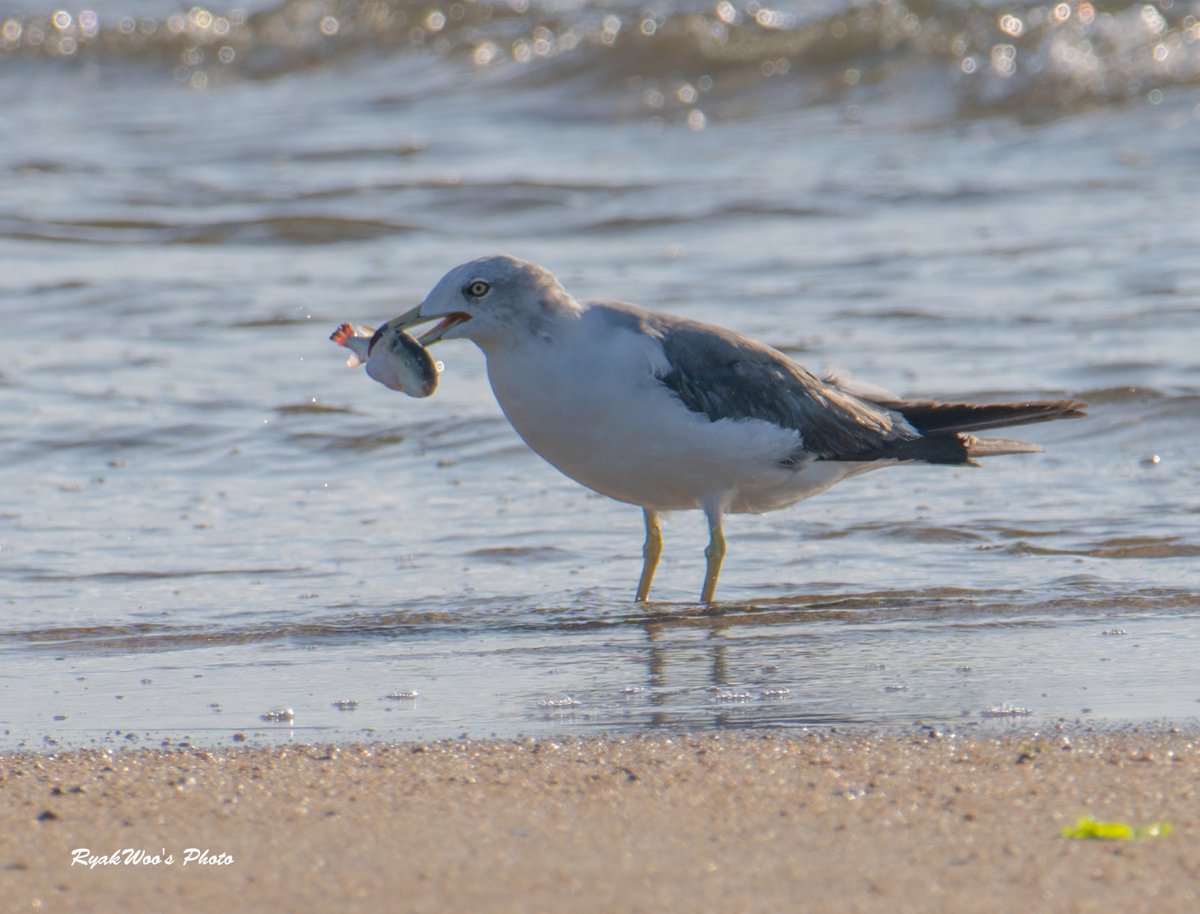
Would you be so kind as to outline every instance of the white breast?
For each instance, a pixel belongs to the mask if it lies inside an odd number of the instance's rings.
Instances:
[[[760,420],[711,420],[687,409],[656,376],[668,367],[661,345],[651,337],[621,328],[599,333],[588,321],[577,321],[553,341],[528,337],[506,347],[487,347],[488,373],[495,395],[511,424],[529,446],[562,472],[589,488],[612,498],[660,510],[695,508],[712,498],[734,511],[762,511],[786,505],[833,484],[855,469],[850,465],[810,464],[802,469],[781,464],[800,444],[799,434]]]

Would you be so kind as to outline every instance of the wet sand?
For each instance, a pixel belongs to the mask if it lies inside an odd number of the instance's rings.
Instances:
[[[958,738],[919,730],[909,734],[719,735],[544,741],[68,752],[54,755],[10,754],[0,757],[0,911],[200,911],[629,912],[633,911],[1008,912],[1180,912],[1200,910],[1200,755],[1196,733],[1167,730]],[[1175,829],[1169,837],[1109,842],[1065,839],[1061,829],[1088,815],[1138,824],[1167,819]],[[126,848],[162,858],[160,862],[71,863],[78,847],[103,856]],[[206,862],[184,860],[188,847],[207,852]]]

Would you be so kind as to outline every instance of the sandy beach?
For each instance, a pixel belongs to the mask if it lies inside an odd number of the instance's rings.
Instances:
[[[537,911],[1124,912],[1196,911],[1200,885],[1200,755],[1194,733],[1159,729],[1066,735],[1060,731],[966,738],[918,729],[910,734],[700,735],[499,742],[66,752],[57,755],[9,754],[0,758],[0,909],[7,911],[314,911],[521,912]],[[1169,820],[1171,835],[1118,841],[1068,839],[1061,832],[1085,815],[1137,825]]]

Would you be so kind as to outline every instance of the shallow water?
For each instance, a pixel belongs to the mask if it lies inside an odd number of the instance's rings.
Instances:
[[[1195,718],[1200,491],[1200,190],[1200,31],[1192,5],[799,4],[778,10],[754,4],[564,4],[254,3],[243,13],[137,2],[93,16],[22,1],[0,16],[0,182],[0,582],[0,745],[72,745],[144,739],[426,738],[639,729],[953,722],[1005,727],[1011,720]],[[463,342],[437,347],[447,369],[435,397],[412,401],[367,381],[326,338],[341,321],[377,322],[409,308],[456,262],[500,249],[545,263],[580,297],[620,297],[743,330],[817,369],[835,368],[907,394],[980,398],[1070,396],[1091,401],[1090,418],[1018,430],[1046,453],[995,460],[982,469],[906,468],[865,475],[784,513],[730,519],[720,606],[698,607],[705,530],[698,514],[671,517],[652,606],[633,605],[642,534],[639,511],[589,494],[530,455],[498,413],[477,352]],[[290,723],[260,719],[281,707],[295,711]]]

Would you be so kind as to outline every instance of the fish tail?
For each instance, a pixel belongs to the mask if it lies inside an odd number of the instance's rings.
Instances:
[[[352,368],[356,367],[364,363],[366,354],[370,349],[363,344],[362,333],[365,328],[360,328],[357,332],[351,324],[343,323],[331,334],[330,339],[336,343],[351,350],[351,354],[347,360],[347,365]]]

